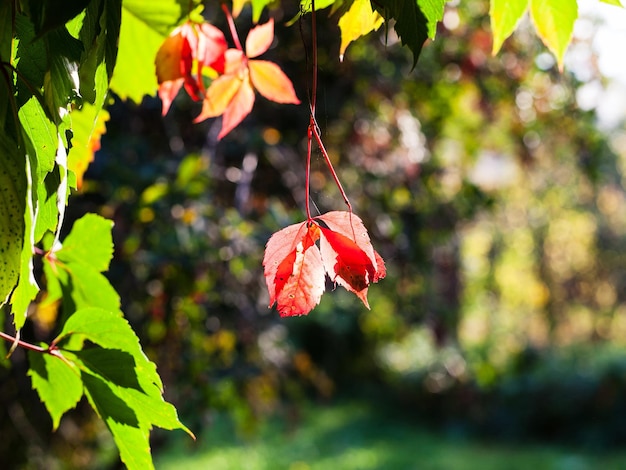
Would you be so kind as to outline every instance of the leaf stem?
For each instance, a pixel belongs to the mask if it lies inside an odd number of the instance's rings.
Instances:
[[[0,332],[0,338],[24,348],[33,351],[42,353],[46,353],[50,352],[50,348],[44,348],[21,340],[17,337],[15,337],[1,331]]]
[[[318,124],[315,117],[318,80],[318,52],[316,20],[315,0],[311,0],[312,53],[312,80],[310,100],[310,118],[308,130],[306,177],[306,208],[307,218],[310,222],[311,218],[309,203],[310,197],[310,174],[311,158],[312,140],[314,136],[331,174],[342,196],[344,201],[350,212],[352,212],[352,206],[342,185],[322,141]]]
[[[221,3],[221,7],[224,12],[226,16],[230,32],[236,47],[238,50],[243,51],[243,48],[238,35],[232,15],[228,7],[225,3]]]
[[[312,131],[321,152],[323,156],[331,174],[339,190],[345,203],[348,208],[349,212],[352,212],[352,208],[351,204],[335,170],[333,165],[322,141],[321,137],[319,133],[319,128],[316,123],[312,128]],[[312,115],[313,122],[315,118]],[[309,128],[311,131],[311,126]]]

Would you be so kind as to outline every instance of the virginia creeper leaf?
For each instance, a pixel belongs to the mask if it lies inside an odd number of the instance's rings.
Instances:
[[[270,307],[276,303],[280,316],[306,315],[319,303],[325,287],[325,279],[324,268],[320,252],[315,242],[319,239],[319,229],[316,225],[304,223],[289,226],[275,233],[267,243],[263,264],[266,281],[270,295]]]
[[[416,65],[422,47],[427,38],[434,39],[436,32],[437,23],[442,20],[445,2],[445,0],[383,0],[379,2],[370,0],[374,8],[388,21],[394,18],[395,22],[394,28],[400,38],[402,44],[408,46],[412,52],[414,59],[413,66]]]
[[[24,155],[13,140],[0,131],[0,177],[0,302],[0,306],[7,302],[8,298],[18,281],[20,273],[21,256],[24,240],[24,216],[27,193],[27,183],[26,179]]]
[[[491,27],[493,34],[493,47],[492,51],[494,55],[499,51],[503,43],[513,32],[526,11],[530,0],[491,0],[490,5],[490,15]]]
[[[37,391],[40,399],[50,414],[53,422],[53,430],[57,429],[63,414],[76,406],[83,394],[82,381],[80,375],[80,371],[58,357],[47,354],[29,351],[28,355],[30,368],[28,374],[31,378],[33,389]]]
[[[370,283],[376,276],[376,268],[372,261],[362,249],[353,241],[342,235],[324,227],[320,227],[322,234],[320,248],[326,272],[332,280],[358,296],[368,309],[367,290]]]
[[[220,116],[226,109],[241,86],[241,78],[228,74],[224,74],[213,81],[208,89],[203,104],[202,112],[196,118],[193,122],[199,122],[208,118]]]
[[[556,57],[559,65],[559,69],[562,70],[565,51],[571,39],[572,34],[575,21],[578,15],[578,9],[576,0],[530,0],[530,7],[531,17],[536,28],[538,34],[544,43]]]
[[[84,103],[81,109],[76,109],[71,113],[73,137],[72,140],[72,147],[68,155],[68,169],[75,174],[78,188],[82,187],[83,176],[89,165],[93,160],[96,152],[100,149],[100,140],[102,135],[106,133],[106,123],[110,117],[108,111],[101,109],[94,105],[88,103]]]
[[[154,59],[161,45],[173,27],[179,22],[186,12],[182,8],[180,3],[169,0],[152,0],[148,2],[141,0],[124,0],[122,6],[122,17],[117,61],[111,82],[111,89],[123,99],[131,99],[139,104],[144,95],[154,95],[158,87],[156,76],[154,72]]]
[[[246,56],[249,58],[255,58],[266,52],[272,44],[274,37],[274,21],[270,17],[270,20],[264,24],[256,26],[251,29],[246,39]]]
[[[299,104],[300,102],[295,93],[292,82],[284,73],[279,66],[272,62],[261,60],[252,60],[248,62],[250,79],[254,87],[261,95],[270,100],[278,103],[287,104]]]
[[[378,12],[374,11],[369,0],[354,0],[348,11],[342,15],[338,22],[341,33],[340,57],[340,61],[343,61],[344,54],[346,49],[350,43],[358,38],[378,29],[383,23],[383,19]]]
[[[217,139],[222,138],[241,122],[251,111],[255,100],[254,87],[258,86],[259,92],[268,99],[281,103],[299,103],[291,82],[277,65],[264,61],[249,59],[266,51],[273,39],[273,19],[266,23],[251,30],[246,42],[249,56],[244,56],[242,51],[235,49],[227,49],[224,54],[224,74],[212,82],[206,94],[201,113],[195,120],[196,122],[223,114],[222,127]]]
[[[107,270],[111,259],[113,255],[113,245],[111,233],[113,222],[98,215],[89,213],[75,222],[72,229],[63,242],[62,248],[55,252],[58,259],[66,263],[79,263],[89,267],[98,272],[102,272]]]
[[[96,344],[103,348],[116,349],[130,353],[136,362],[136,367],[139,372],[138,377],[143,377],[153,383],[162,390],[162,384],[153,363],[148,360],[141,349],[138,338],[128,323],[122,316],[119,311],[110,311],[98,308],[85,308],[77,311],[69,317],[55,342],[59,342],[67,336],[79,336]]]
[[[239,124],[251,111],[253,107],[255,99],[254,91],[250,83],[249,77],[245,77],[240,83],[239,89],[230,102],[223,115],[221,130],[217,139],[221,139]]]
[[[359,217],[350,212],[332,211],[314,219],[324,223],[319,227],[322,233],[320,247],[326,271],[331,279],[357,295],[363,302],[365,306],[369,308],[367,300],[367,289],[370,284],[385,277],[386,272],[383,260],[373,248],[365,227]]]

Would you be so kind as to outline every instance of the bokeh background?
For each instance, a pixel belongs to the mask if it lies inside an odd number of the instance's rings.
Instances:
[[[388,277],[369,289],[370,311],[342,288],[330,289],[308,317],[282,319],[269,308],[261,263],[265,243],[273,232],[303,219],[307,107],[278,105],[258,97],[253,113],[221,143],[216,141],[220,122],[191,123],[201,107],[181,94],[164,119],[158,98],[147,98],[139,105],[114,99],[102,146],[69,208],[70,221],[91,210],[114,220],[115,259],[107,276],[120,293],[124,311],[166,383],[165,395],[199,439],[194,443],[181,433],[154,432],[153,446],[158,468],[471,468],[626,468],[626,359],[626,80],[626,65],[611,60],[610,50],[626,20],[618,8],[584,2],[562,74],[526,20],[493,58],[486,0],[449,1],[436,41],[427,44],[414,71],[410,53],[382,30],[350,45],[343,63],[338,62],[339,33],[334,16],[318,15],[320,74],[318,119],[327,148],[357,214],[365,221],[374,245],[387,263]],[[116,450],[106,431],[83,404],[64,418],[58,433],[49,435],[50,421],[31,389],[23,356],[17,351],[12,369],[2,368],[1,460],[16,468],[116,468]],[[310,73],[303,49],[310,46],[309,22],[294,26],[283,25],[297,13],[296,4],[275,10],[277,42],[266,58],[278,62],[292,79],[303,102]],[[312,195],[315,211],[344,210],[344,204],[318,152],[313,157]],[[36,313],[25,334],[44,340],[54,334],[53,312]],[[221,27],[224,21],[217,7],[207,9],[207,18]],[[252,24],[247,9],[238,20],[241,34]]]

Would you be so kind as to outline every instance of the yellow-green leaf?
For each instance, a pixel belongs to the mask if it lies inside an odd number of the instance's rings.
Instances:
[[[355,0],[348,11],[340,18],[338,22],[341,32],[340,60],[342,60],[346,49],[350,43],[358,38],[378,29],[383,23],[383,17],[377,12],[373,11],[369,0]]]
[[[528,8],[529,0],[491,0],[490,5],[490,15],[491,27],[493,35],[493,49],[492,51],[494,55],[499,51],[503,43],[512,33],[516,28],[519,22]]]
[[[565,51],[570,42],[575,21],[578,15],[578,9],[576,0],[530,0],[530,6],[531,16],[537,30],[538,34],[544,43],[556,57],[560,68],[562,70]]]

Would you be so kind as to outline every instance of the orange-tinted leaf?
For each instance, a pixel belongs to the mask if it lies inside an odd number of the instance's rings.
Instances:
[[[271,62],[260,60],[248,60],[248,66],[250,74],[250,79],[255,88],[261,95],[270,100],[278,103],[289,104],[299,104],[300,102],[295,93],[292,83],[279,66]]]
[[[236,49],[228,49],[224,54],[225,62],[224,73],[226,74],[235,75],[239,74],[241,70],[245,69],[244,61],[245,57],[243,51]]]
[[[182,87],[184,82],[184,78],[180,78],[176,80],[172,80],[161,83],[159,87],[158,94],[162,102],[162,115],[166,115],[173,101]]]
[[[252,110],[255,99],[254,91],[247,76],[239,83],[241,83],[237,92],[223,113],[222,128],[217,139],[221,139],[226,135],[242,121]]]
[[[237,76],[229,75],[222,75],[213,81],[209,87],[203,102],[203,106],[201,114],[193,121],[197,123],[211,117],[216,117],[223,114],[241,86],[242,82]]]
[[[157,79],[159,84],[167,81],[179,79],[183,76],[181,72],[180,64],[184,38],[180,29],[177,29],[169,36],[165,40],[159,49],[156,56],[155,62]]]
[[[263,262],[266,281],[270,297],[270,307],[276,303],[279,313],[283,316],[305,315],[311,311],[319,302],[323,293],[325,276],[320,252],[315,243],[319,236],[319,228],[315,225],[307,226],[306,222],[286,227],[273,235],[267,243]]]
[[[251,29],[246,39],[246,53],[247,57],[252,58],[259,56],[268,50],[272,43],[274,38],[274,21],[270,18],[269,22],[257,26]]]

